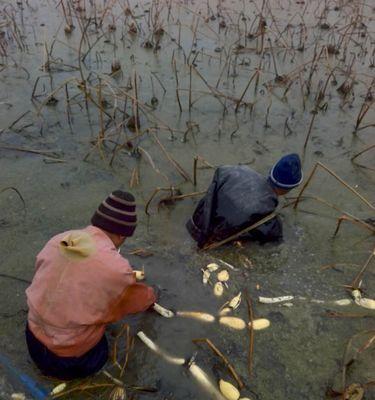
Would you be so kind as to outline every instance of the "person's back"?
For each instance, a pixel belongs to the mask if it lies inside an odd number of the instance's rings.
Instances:
[[[278,204],[278,196],[285,193],[299,184],[302,179],[298,155],[289,155],[281,159],[272,170],[268,179],[247,166],[222,166],[217,169],[205,196],[199,202],[193,215],[187,223],[187,228],[192,237],[197,241],[199,248],[212,242],[222,240],[257,222],[274,211]],[[282,228],[281,221],[276,217],[244,235],[240,239],[256,240],[262,242],[275,241],[282,238]]]
[[[144,311],[155,302],[155,297],[152,289],[141,283],[136,283],[135,275],[129,263],[117,251],[115,242],[121,243],[127,235],[131,236],[135,228],[135,222],[129,221],[126,216],[135,213],[126,211],[126,207],[121,206],[121,192],[114,192],[120,197],[112,199],[112,206],[109,198],[99,207],[92,220],[97,226],[89,226],[83,229],[65,232],[52,238],[38,255],[36,263],[36,272],[31,285],[26,291],[29,309],[27,335],[30,354],[41,370],[47,374],[65,378],[84,376],[93,371],[85,369],[80,370],[71,376],[64,369],[68,362],[83,358],[99,345],[106,347],[104,332],[107,324],[118,320],[129,314]],[[108,349],[100,360],[95,360],[97,370],[106,360]],[[50,354],[48,360],[42,357],[43,345]],[[58,369],[52,366],[53,362],[59,364]],[[110,231],[103,230],[104,227]]]

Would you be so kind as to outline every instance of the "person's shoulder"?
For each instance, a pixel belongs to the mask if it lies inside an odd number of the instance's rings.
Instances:
[[[128,260],[119,253],[114,249],[108,248],[97,252],[96,257],[98,261],[99,261],[108,268],[108,267],[116,271],[119,271],[123,273],[132,273],[133,271],[131,266]]]
[[[219,174],[224,175],[231,176],[229,175],[236,176],[257,176],[261,177],[261,175],[257,172],[251,168],[246,165],[221,165],[217,170]]]

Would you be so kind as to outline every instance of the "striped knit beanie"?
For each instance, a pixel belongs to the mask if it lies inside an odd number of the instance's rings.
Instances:
[[[134,196],[131,193],[118,190],[111,193],[99,206],[95,212],[91,220],[91,224],[106,231],[128,237],[132,236],[135,230],[137,224],[136,205]]]

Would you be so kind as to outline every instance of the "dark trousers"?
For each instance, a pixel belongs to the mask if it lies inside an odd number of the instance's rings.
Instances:
[[[79,378],[83,378],[98,372],[105,364],[108,358],[108,343],[104,334],[102,338],[95,346],[86,353],[79,357],[62,357],[58,356],[52,352],[37,339],[26,324],[26,341],[31,358],[44,375],[54,377],[63,380],[69,380]]]

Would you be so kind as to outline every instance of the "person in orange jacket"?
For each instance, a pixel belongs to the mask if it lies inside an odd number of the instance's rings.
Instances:
[[[108,345],[105,334],[106,326],[128,315],[145,311],[156,302],[154,290],[142,283],[136,282],[136,276],[128,261],[119,254],[118,250],[127,238],[133,235],[137,222],[135,198],[131,193],[116,191],[101,203],[91,219],[91,225],[83,229],[68,231],[54,236],[36,257],[36,272],[31,284],[26,291],[29,310],[26,328],[26,341],[31,358],[43,374],[65,380],[85,377],[99,371],[108,360]]]

